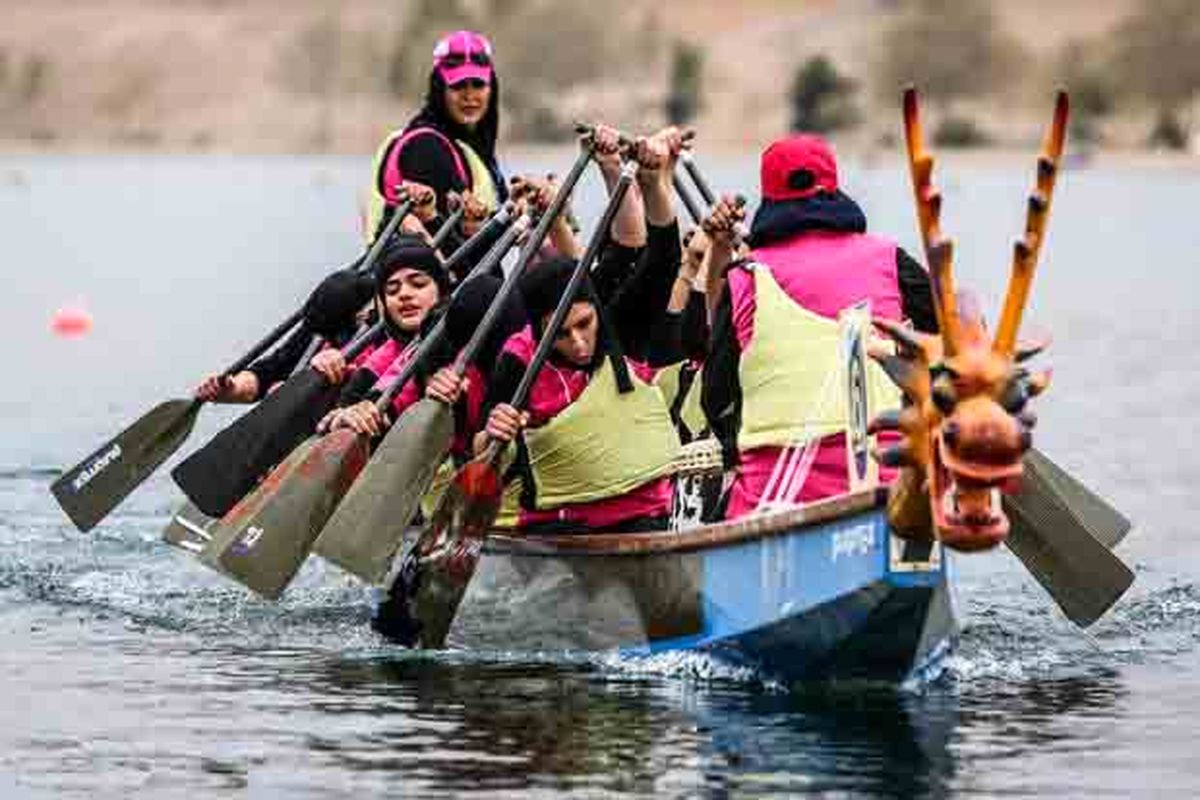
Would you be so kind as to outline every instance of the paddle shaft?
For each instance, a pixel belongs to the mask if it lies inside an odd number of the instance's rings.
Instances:
[[[383,414],[398,394],[440,343],[445,333],[445,318],[438,321],[416,344],[417,349],[412,357],[375,403],[378,410]],[[499,263],[528,223],[528,215],[522,215],[518,222],[505,231],[489,251],[486,256],[477,263],[459,285],[463,285],[473,277],[490,270]],[[494,300],[489,308],[489,312],[498,305]]]
[[[677,172],[673,172],[672,176],[672,180],[675,191],[685,207],[693,223],[698,225],[703,221],[703,210],[684,181]]]
[[[535,351],[510,402],[513,407],[522,408],[526,402],[536,376],[548,357],[561,326],[589,269],[607,238],[607,232],[633,180],[637,164],[627,161],[622,166],[621,173],[600,220],[591,237],[583,255],[576,266],[550,319],[546,326]],[[495,466],[504,450],[504,443],[492,440],[485,451],[484,459]]]
[[[430,248],[437,250],[442,245],[462,219],[465,213],[465,207],[460,205],[443,223],[433,235],[430,241]]]
[[[491,216],[485,224],[474,234],[465,241],[445,262],[443,266],[448,273],[452,274],[459,264],[471,255],[480,244],[508,226],[514,219],[513,209],[511,205],[505,204]]]

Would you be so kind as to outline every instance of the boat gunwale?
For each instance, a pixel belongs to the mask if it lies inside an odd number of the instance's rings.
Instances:
[[[888,487],[877,487],[838,495],[795,508],[753,516],[734,521],[713,523],[679,532],[666,531],[570,534],[523,534],[508,529],[489,532],[484,543],[484,551],[489,554],[556,557],[561,556],[634,556],[697,551],[782,535],[856,513],[886,506]]]

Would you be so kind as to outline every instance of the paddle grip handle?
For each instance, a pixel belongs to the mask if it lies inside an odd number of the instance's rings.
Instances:
[[[551,318],[546,326],[533,355],[511,400],[511,405],[519,409],[525,405],[534,380],[552,349],[558,330],[562,324],[593,262],[607,238],[609,228],[633,180],[636,170],[636,163],[627,160],[622,166],[620,175],[599,222],[594,230],[583,255],[574,269]]]

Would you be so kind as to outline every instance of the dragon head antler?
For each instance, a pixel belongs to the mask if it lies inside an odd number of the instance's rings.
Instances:
[[[901,443],[879,454],[883,463],[907,467],[894,489],[888,512],[897,531],[913,533],[928,526],[945,545],[966,551],[993,547],[1005,539],[1009,525],[1000,505],[1000,490],[1014,487],[1022,474],[1022,456],[1028,448],[1034,417],[1025,404],[1049,385],[1050,372],[1033,373],[1021,365],[1042,349],[1042,345],[1018,347],[1017,336],[1045,233],[1052,196],[1062,157],[1069,106],[1065,91],[1058,94],[1053,121],[1039,156],[1035,191],[1029,197],[1024,235],[1014,246],[1011,276],[994,338],[989,339],[982,315],[969,296],[955,292],[952,242],[942,234],[940,222],[942,198],[932,181],[934,159],[925,149],[916,90],[908,89],[904,96],[905,133],[918,219],[929,270],[940,336],[926,336],[885,320],[876,324],[897,343],[899,355],[879,357],[912,403],[900,413],[881,419],[877,428],[897,428],[905,435]]]

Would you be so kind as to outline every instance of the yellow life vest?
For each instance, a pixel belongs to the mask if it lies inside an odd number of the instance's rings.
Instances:
[[[619,394],[610,360],[605,360],[581,395],[570,405],[544,425],[523,432],[536,494],[536,507],[541,510],[620,496],[670,472],[681,445],[660,391],[630,373],[633,391]]]
[[[742,392],[742,421],[738,436],[738,449],[745,450],[765,446],[784,446],[845,431],[853,438],[862,436],[863,418],[870,419],[883,410],[900,407],[900,392],[873,360],[865,359],[865,376],[852,375],[846,353],[845,326],[802,307],[783,291],[768,268],[760,264],[751,265],[755,289],[756,306],[753,338],[740,359],[739,370]],[[856,409],[852,416],[847,387],[855,379],[865,380],[866,409]],[[861,319],[857,344],[861,351],[863,331]]]

